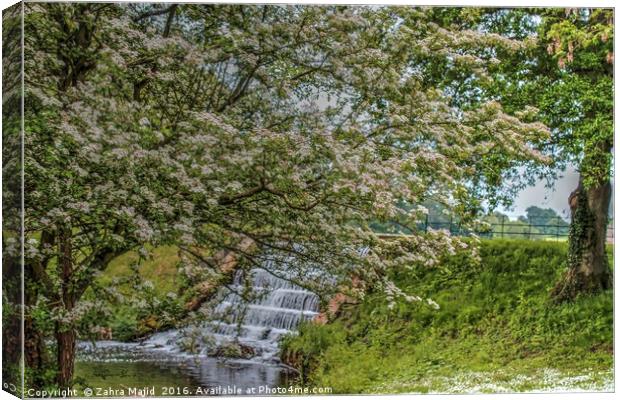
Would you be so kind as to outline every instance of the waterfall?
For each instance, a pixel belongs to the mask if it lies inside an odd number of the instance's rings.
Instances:
[[[207,337],[212,337],[216,341],[199,347],[199,353],[206,354],[215,347],[234,341],[250,347],[255,351],[255,361],[277,361],[278,341],[283,335],[293,332],[301,322],[313,319],[319,312],[319,299],[317,295],[271,273],[266,268],[271,266],[266,264],[265,269],[251,269],[245,278],[249,282],[244,282],[244,274],[242,270],[237,271],[229,288],[223,287],[220,291],[221,302],[212,311],[219,318],[192,329]],[[142,344],[146,347],[157,348],[175,353],[184,353],[183,347],[179,345],[192,327],[188,330],[177,329],[156,334]],[[250,298],[246,300],[240,294],[248,291],[249,286]]]
[[[100,366],[109,363],[129,363],[141,362],[143,366],[154,365],[160,370],[178,371],[204,386],[213,387],[232,385],[240,387],[256,387],[261,384],[270,387],[286,386],[288,381],[293,375],[292,371],[282,366],[278,357],[279,340],[286,334],[295,332],[301,322],[313,319],[319,312],[319,299],[316,294],[295,284],[290,280],[319,283],[325,286],[336,285],[336,278],[323,268],[295,268],[295,259],[286,256],[279,259],[266,260],[260,267],[249,271],[237,270],[230,284],[221,288],[211,301],[211,309],[205,309],[208,321],[155,334],[141,343],[126,343],[110,341],[99,341],[95,343],[81,341],[78,345],[79,362]],[[239,343],[252,349],[247,358],[235,359],[221,353],[222,358],[213,356],[212,351],[228,343]],[[366,248],[359,251],[362,257],[368,252]],[[193,346],[187,346],[188,340]]]
[[[153,348],[163,350],[172,354],[181,354],[188,353],[181,344],[191,330],[198,332],[198,336],[215,339],[192,349],[193,354],[208,355],[209,351],[223,344],[234,342],[251,347],[254,351],[253,361],[280,362],[277,356],[279,340],[282,336],[295,331],[301,322],[311,320],[319,314],[319,296],[291,282],[292,278],[302,278],[299,274],[303,275],[303,281],[320,282],[324,285],[336,285],[335,277],[322,268],[304,268],[302,272],[295,272],[295,257],[289,255],[279,259],[275,257],[267,258],[260,267],[249,271],[237,270],[234,276],[232,284],[227,287],[222,287],[215,299],[219,302],[211,312],[216,318],[197,326],[172,330],[156,334],[142,344],[145,348]],[[365,247],[356,251],[362,258],[368,254],[369,248]],[[246,293],[248,288],[252,296],[248,299],[239,294]]]

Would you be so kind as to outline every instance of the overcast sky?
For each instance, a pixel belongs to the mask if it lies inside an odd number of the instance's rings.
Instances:
[[[524,215],[527,207],[534,205],[543,208],[552,208],[561,216],[568,219],[570,215],[568,203],[568,197],[578,184],[578,173],[570,166],[567,170],[561,173],[561,177],[556,181],[553,188],[545,188],[545,181],[540,181],[535,185],[527,188],[520,192],[515,201],[513,209],[509,210],[499,210],[502,212],[511,216]]]

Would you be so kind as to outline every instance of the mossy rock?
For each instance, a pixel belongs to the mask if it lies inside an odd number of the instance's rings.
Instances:
[[[250,346],[243,344],[239,342],[235,341],[236,342],[228,342],[220,345],[209,351],[207,354],[212,357],[237,358],[244,359],[248,359],[253,358],[256,354],[255,349]]]

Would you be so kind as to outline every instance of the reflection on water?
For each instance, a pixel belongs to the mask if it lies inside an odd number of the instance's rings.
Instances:
[[[292,383],[295,375],[293,371],[279,364],[273,364],[222,359],[200,356],[193,357],[172,355],[143,348],[136,344],[127,344],[108,342],[95,350],[91,347],[82,344],[76,365],[76,375],[81,389],[77,389],[80,396],[84,388],[92,388],[96,397],[97,388],[101,388],[100,396],[110,397],[131,395],[130,389],[143,389],[148,386],[147,395],[166,396],[179,395],[258,394],[265,395],[268,388],[287,387]]]
[[[128,396],[130,393],[116,393],[119,390],[127,390],[131,388],[142,388],[146,386],[154,386],[154,395],[158,396],[167,395],[163,391],[170,387],[195,387],[200,384],[190,375],[185,373],[180,367],[143,361],[134,362],[126,361],[107,362],[87,361],[77,361],[75,374],[81,387],[78,391],[78,396],[86,388],[114,391],[114,393],[93,393],[97,395]]]

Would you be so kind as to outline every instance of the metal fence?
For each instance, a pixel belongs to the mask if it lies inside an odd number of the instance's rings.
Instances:
[[[532,240],[551,240],[560,241],[568,239],[570,223],[559,217],[542,221],[537,221],[535,217],[528,220],[512,220],[507,216],[493,217],[498,221],[494,222],[487,222],[489,227],[488,230],[473,230],[462,227],[460,223],[451,221],[439,220],[434,220],[432,216],[427,216],[424,222],[418,225],[418,229],[425,231],[432,229],[447,229],[452,235],[461,236],[469,236],[473,234],[486,238],[518,238]],[[608,243],[613,243],[614,236],[613,219],[610,219],[608,225],[606,236]]]

